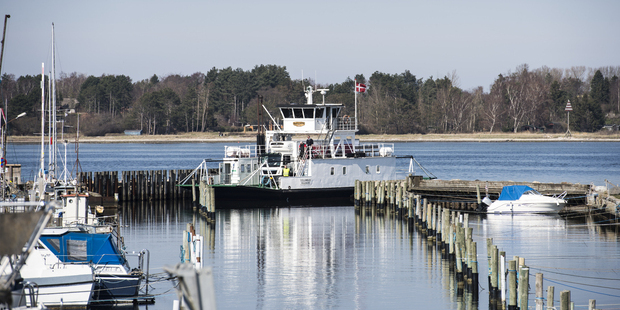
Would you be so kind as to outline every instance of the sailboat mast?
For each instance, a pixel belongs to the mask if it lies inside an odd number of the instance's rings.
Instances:
[[[51,108],[52,97],[51,90],[51,83],[52,85],[51,79],[52,81],[51,70],[49,75],[48,82],[48,99],[47,103],[48,115],[48,136],[50,140],[49,142],[48,140],[48,180],[52,178],[53,178],[52,153],[52,146],[50,142],[51,142],[52,136],[52,124],[51,115],[52,117]]]
[[[51,105],[51,111],[50,115],[51,121],[50,123],[52,131],[50,133],[50,137],[51,159],[50,163],[51,167],[50,172],[51,177],[56,177],[57,153],[56,141],[57,135],[57,125],[56,121],[57,117],[56,112],[56,93],[55,86],[56,82],[55,77],[55,46],[54,27],[54,23],[52,23],[52,66],[51,70],[52,74],[51,83],[52,96]]]
[[[45,126],[44,128],[45,120],[45,85],[44,80],[45,76],[44,71],[44,63],[42,63],[41,85],[42,93],[41,91],[42,96],[41,101],[41,149],[40,168],[39,177],[43,178],[45,176],[44,171],[45,170],[44,163],[45,136]]]

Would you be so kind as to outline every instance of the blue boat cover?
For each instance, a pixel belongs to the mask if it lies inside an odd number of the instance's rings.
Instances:
[[[534,190],[534,189],[528,186],[524,185],[511,185],[509,186],[504,186],[498,200],[517,200],[521,197],[523,193],[530,190]]]
[[[94,234],[82,232],[69,232],[62,235],[42,235],[40,239],[62,262],[92,262],[98,264],[124,264],[125,260],[123,256],[119,251],[111,234],[102,233],[98,234]]]

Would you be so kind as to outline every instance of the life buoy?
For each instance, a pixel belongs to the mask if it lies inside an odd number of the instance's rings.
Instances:
[[[348,115],[344,115],[343,118],[343,122],[344,124],[348,124],[350,120],[350,117]]]

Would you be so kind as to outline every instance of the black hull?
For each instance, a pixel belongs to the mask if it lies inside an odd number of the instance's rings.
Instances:
[[[352,196],[354,191],[354,187],[336,188],[308,189],[300,189],[296,190],[284,189],[279,190],[267,188],[248,186],[213,186],[215,193],[215,209],[240,209],[251,208],[274,207],[291,207],[322,206],[347,206],[352,205]]]
[[[97,280],[95,288],[98,293],[96,295],[96,299],[102,301],[102,300],[107,301],[138,296],[141,279],[141,275],[96,275]]]

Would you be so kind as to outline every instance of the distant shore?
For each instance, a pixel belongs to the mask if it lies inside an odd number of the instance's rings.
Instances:
[[[576,142],[596,141],[605,142],[620,142],[620,132],[601,132],[597,133],[573,133],[571,137],[566,137],[564,133],[470,133],[448,134],[434,134],[368,135],[356,135],[363,142],[567,142],[571,141]],[[224,133],[220,136],[217,132],[207,132],[205,133],[186,133],[170,135],[135,135],[111,134],[104,136],[91,137],[87,136],[80,136],[79,143],[205,143],[228,142],[251,142],[256,141],[255,133],[244,133],[236,132]],[[9,136],[8,143],[36,144],[41,142],[41,136]],[[75,142],[75,135],[69,135],[65,134],[64,139],[70,143]],[[302,139],[306,137],[298,137]]]

